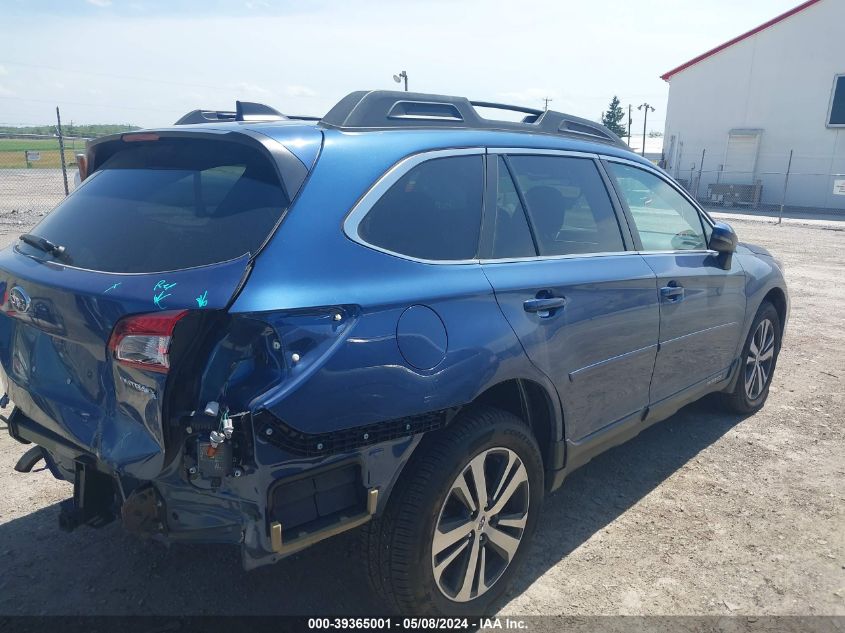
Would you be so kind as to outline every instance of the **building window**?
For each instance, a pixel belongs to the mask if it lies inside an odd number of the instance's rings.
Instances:
[[[828,126],[845,126],[845,74],[835,76],[831,99],[828,121]]]

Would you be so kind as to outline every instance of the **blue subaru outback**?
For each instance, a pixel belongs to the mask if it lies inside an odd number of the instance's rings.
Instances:
[[[133,533],[157,540],[238,544],[246,569],[270,563],[341,532],[358,527],[372,584],[392,609],[445,614],[480,613],[503,592],[528,548],[545,492],[555,490],[576,467],[706,394],[717,391],[732,410],[749,414],[765,404],[790,306],[781,267],[764,248],[739,243],[730,226],[713,221],[667,174],[635,155],[608,129],[577,117],[438,95],[375,91],[350,93],[320,120],[285,116],[261,104],[239,103],[236,112],[193,111],[169,128],[110,136],[91,143],[80,163],[82,185],[31,231],[0,254],[0,373],[11,436],[30,447],[16,467],[25,473],[42,458],[55,476],[73,483],[73,498],[61,504],[60,527],[100,526],[118,518]],[[520,113],[518,123],[482,118],[477,108],[502,108]]]

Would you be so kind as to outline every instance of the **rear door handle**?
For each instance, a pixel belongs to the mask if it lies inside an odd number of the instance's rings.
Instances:
[[[532,312],[537,313],[542,317],[546,317],[551,315],[551,311],[565,307],[567,300],[563,297],[542,297],[538,298],[525,300],[523,304],[525,312]]]
[[[670,285],[672,284],[660,288],[660,293],[661,297],[669,302],[678,302],[684,299],[684,288],[679,285]]]

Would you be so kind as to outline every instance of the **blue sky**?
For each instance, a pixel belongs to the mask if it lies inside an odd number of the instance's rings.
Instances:
[[[232,109],[236,98],[265,102],[287,113],[321,115],[346,93],[357,89],[397,88],[391,75],[407,69],[411,89],[542,107],[542,97],[551,97],[550,107],[596,120],[615,93],[625,105],[649,102],[658,110],[649,116],[649,128],[662,129],[668,86],[658,75],[796,5],[798,0],[605,0],[601,2],[538,0],[528,3],[499,0],[385,0],[272,2],[268,0],[42,0],[0,0],[0,124],[40,124],[52,121],[54,106],[61,105],[63,120],[79,123],[132,123],[144,126],[168,125],[185,112],[198,107]],[[643,126],[635,109],[634,130]]]

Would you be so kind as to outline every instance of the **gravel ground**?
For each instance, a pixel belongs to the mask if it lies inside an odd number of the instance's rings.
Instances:
[[[757,221],[733,221],[741,239],[765,245],[785,261],[792,299],[791,318],[768,403],[760,413],[746,418],[721,413],[708,401],[697,402],[577,471],[547,502],[529,555],[499,613],[514,615],[845,615],[845,461],[843,433],[845,418],[845,265],[845,231],[830,226],[772,225]],[[0,432],[0,614],[371,614],[383,611],[367,593],[365,575],[356,563],[356,535],[345,534],[277,565],[247,573],[242,571],[235,548],[184,544],[170,548],[136,541],[115,523],[101,530],[81,529],[66,535],[57,529],[58,502],[72,494],[72,485],[54,480],[46,470],[24,476],[11,469],[24,448]],[[6,226],[0,217],[0,228],[7,240],[27,227]]]

